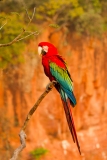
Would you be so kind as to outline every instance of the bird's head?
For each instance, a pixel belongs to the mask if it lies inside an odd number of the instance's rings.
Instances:
[[[52,44],[48,42],[40,42],[38,45],[38,53],[42,55],[42,56],[46,55],[49,56],[53,55],[58,54],[56,47]]]

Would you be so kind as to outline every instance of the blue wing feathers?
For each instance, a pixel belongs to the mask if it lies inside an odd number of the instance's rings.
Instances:
[[[66,102],[67,100],[67,98],[69,98],[71,102],[72,105],[76,105],[76,100],[74,95],[72,91],[70,94],[62,89],[60,87],[60,94],[62,99]],[[68,97],[68,95],[69,95],[69,96]]]

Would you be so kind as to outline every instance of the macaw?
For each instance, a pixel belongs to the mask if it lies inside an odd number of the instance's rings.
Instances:
[[[40,42],[38,45],[38,53],[42,55],[42,64],[44,68],[44,71],[46,75],[50,80],[50,81],[54,81],[53,80],[57,82],[55,85],[55,87],[60,94],[61,98],[64,108],[66,116],[66,117],[70,131],[72,135],[73,141],[76,142],[79,152],[81,155],[80,147],[77,136],[74,123],[72,114],[71,110],[71,106],[73,106],[73,108],[76,104],[76,99],[73,93],[73,82],[71,78],[70,74],[67,68],[67,66],[63,58],[59,55],[56,47],[52,44],[48,42]]]

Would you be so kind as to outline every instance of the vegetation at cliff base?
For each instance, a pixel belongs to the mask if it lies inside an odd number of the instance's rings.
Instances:
[[[30,153],[34,158],[38,160],[44,155],[48,152],[48,150],[44,148],[40,147],[41,148],[37,148],[34,150],[30,152],[32,153]]]

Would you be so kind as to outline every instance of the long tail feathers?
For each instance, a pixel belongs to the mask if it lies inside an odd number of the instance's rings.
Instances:
[[[67,97],[67,99],[65,102],[61,97],[64,108],[67,120],[70,131],[71,132],[74,143],[76,142],[78,149],[78,150],[81,155],[80,147],[77,136],[74,123],[72,113],[70,103],[70,101]]]

